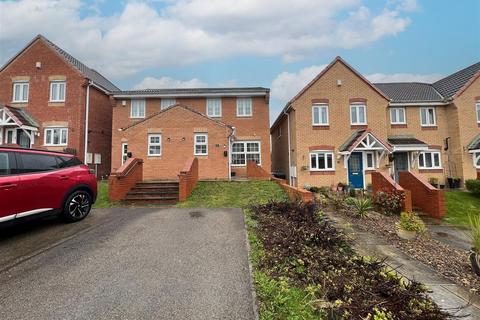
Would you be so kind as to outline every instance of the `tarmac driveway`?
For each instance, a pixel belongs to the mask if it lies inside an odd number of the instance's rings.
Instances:
[[[52,219],[22,226],[0,230],[0,319],[227,319],[253,319],[254,315],[243,216],[239,209],[113,208],[93,211],[91,216],[79,223],[63,225]]]

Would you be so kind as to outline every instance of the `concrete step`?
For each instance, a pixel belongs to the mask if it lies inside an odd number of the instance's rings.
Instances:
[[[149,195],[168,196],[177,196],[178,198],[179,191],[178,189],[170,190],[161,190],[143,189],[133,189],[129,191],[127,195]]]
[[[179,188],[179,184],[177,183],[137,183],[135,186],[135,188],[151,189],[158,189]]]
[[[129,201],[134,200],[171,200],[178,201],[178,196],[168,195],[149,195],[127,194],[125,200]]]

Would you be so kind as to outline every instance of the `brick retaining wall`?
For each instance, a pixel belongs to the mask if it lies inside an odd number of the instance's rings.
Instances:
[[[198,172],[199,171],[198,160],[197,158],[190,158],[185,165],[185,166],[178,176],[179,180],[179,201],[183,201],[187,199],[196,185],[199,177]]]
[[[129,158],[120,168],[111,174],[108,180],[109,188],[108,193],[111,201],[118,201],[123,200],[128,192],[135,186],[137,182],[142,180],[143,176],[143,160],[138,158]]]
[[[372,191],[374,195],[380,192],[384,192],[388,193],[399,192],[404,193],[405,197],[402,207],[403,211],[411,212],[413,208],[412,203],[412,196],[410,190],[407,190],[397,183],[389,176],[386,173],[375,171],[371,173],[372,177]]]

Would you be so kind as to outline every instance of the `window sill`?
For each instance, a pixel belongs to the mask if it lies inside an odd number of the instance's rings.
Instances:
[[[421,130],[438,130],[438,128],[435,124],[434,126],[421,126]]]
[[[194,154],[194,156],[199,157],[208,157],[208,154]]]
[[[130,119],[136,120],[141,119],[145,119],[145,117],[130,117]]]
[[[328,125],[314,125],[316,124],[312,125],[312,129],[315,130],[329,130],[330,128],[330,126]]]
[[[242,116],[240,115],[235,116],[238,118],[251,118],[254,116],[250,115]]]
[[[391,124],[391,128],[406,128],[408,127],[406,123],[402,124],[401,123],[397,123],[395,124]]]
[[[161,154],[159,155],[154,155],[148,154],[147,157],[158,158],[162,156]]]
[[[419,168],[419,173],[443,173],[443,168]]]
[[[335,175],[335,170],[330,170],[320,171],[310,170],[310,175]]]
[[[368,125],[366,124],[352,124],[350,125],[351,129],[367,129],[368,127]]]
[[[222,117],[220,114],[219,116],[207,115],[207,117],[212,118],[222,118]]]
[[[48,101],[48,106],[51,107],[63,107],[65,106],[65,102],[56,102],[50,101],[49,103]]]
[[[43,144],[44,147],[56,147],[61,148],[66,147],[69,145],[67,144],[56,145],[48,144]]]
[[[26,107],[28,105],[28,101],[23,102],[17,101],[18,102],[13,101],[10,103],[16,107]]]

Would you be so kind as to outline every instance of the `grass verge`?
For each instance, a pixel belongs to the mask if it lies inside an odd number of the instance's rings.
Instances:
[[[446,191],[445,194],[446,205],[446,209],[447,213],[443,220],[454,225],[465,226],[469,226],[469,215],[480,215],[480,198],[475,196],[471,193],[462,191]]]
[[[253,204],[261,204],[266,203],[270,200],[275,200],[279,201],[287,199],[285,194],[281,188],[274,182],[270,181],[250,181],[228,182],[215,182],[199,182],[187,200],[177,204],[177,207],[182,207],[227,208],[241,208]]]
[[[108,182],[106,181],[99,181],[97,184],[97,198],[95,203],[92,208],[109,208],[115,206],[116,204],[115,202],[111,202],[108,196]]]

